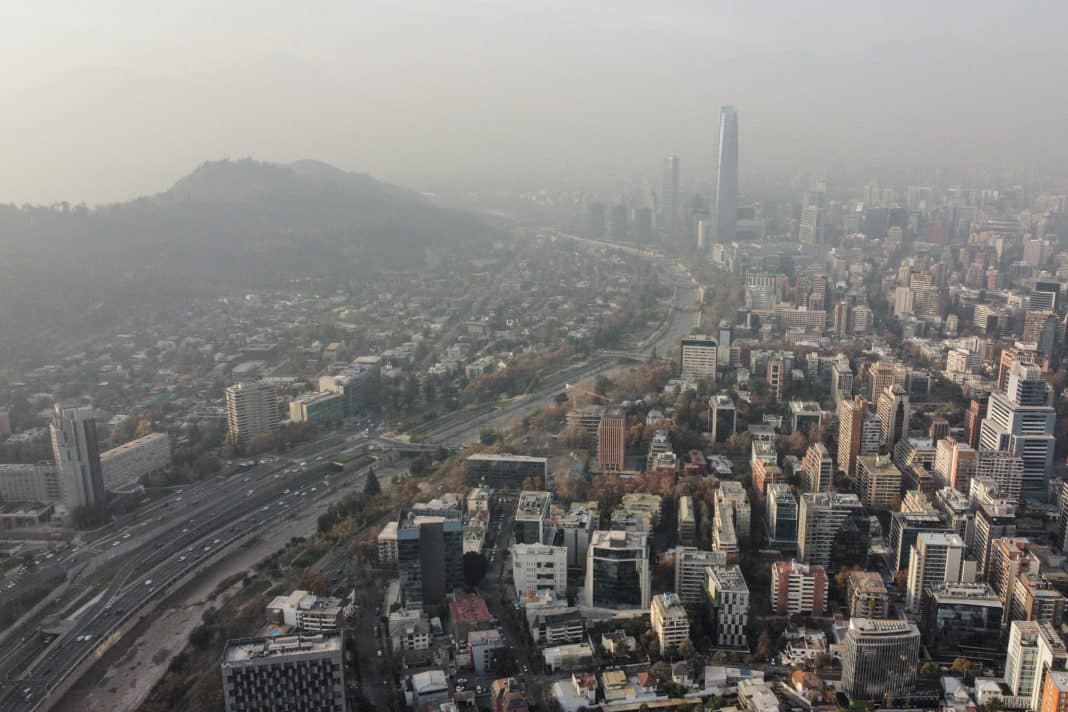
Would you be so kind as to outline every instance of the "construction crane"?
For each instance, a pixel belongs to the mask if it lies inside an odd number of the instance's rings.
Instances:
[[[565,384],[565,391],[571,393],[571,407],[575,409],[576,403],[576,397],[577,393],[582,393],[610,404],[616,403],[612,399],[576,384]]]

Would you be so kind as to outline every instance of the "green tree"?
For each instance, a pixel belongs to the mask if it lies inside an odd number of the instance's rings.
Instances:
[[[470,588],[475,588],[484,578],[488,570],[488,563],[484,555],[479,552],[466,552],[463,556],[463,567],[465,584]]]
[[[920,676],[929,679],[937,679],[940,675],[940,669],[937,663],[931,662],[925,662],[920,665],[919,670]]]
[[[371,497],[375,497],[381,493],[381,486],[375,470],[371,468],[368,473],[365,482],[363,490],[364,495]]]

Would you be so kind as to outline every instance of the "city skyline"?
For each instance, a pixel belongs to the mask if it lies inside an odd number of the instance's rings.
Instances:
[[[319,2],[297,22],[283,8],[237,0],[224,8],[175,8],[155,0],[130,7],[113,2],[90,9],[69,2],[50,12],[21,7],[0,30],[0,59],[9,70],[0,81],[0,111],[9,121],[0,149],[19,170],[0,169],[0,202],[103,204],[161,191],[204,160],[249,156],[282,163],[311,157],[425,191],[485,190],[486,186],[571,187],[639,178],[666,153],[680,155],[692,176],[710,175],[716,153],[708,131],[720,104],[738,105],[746,117],[741,139],[745,187],[773,184],[802,169],[856,183],[879,173],[967,176],[971,170],[1050,176],[1067,159],[1058,136],[1067,108],[1049,94],[1043,77],[1066,73],[1068,58],[1057,50],[1056,29],[1068,20],[1064,6],[1045,2],[1025,15],[993,3],[963,4],[846,7],[830,1],[767,8],[683,3],[616,3],[611,14],[584,3],[547,3],[533,10],[516,3],[484,3],[447,10],[430,2],[415,3],[409,15],[387,4]],[[981,113],[973,106],[1001,81],[1012,83],[1014,102],[987,102]],[[1005,42],[988,42],[976,53],[971,37],[1030,36],[1026,53]],[[1005,131],[1020,119],[1017,106],[1029,106],[1026,131]],[[634,85],[648,87],[644,100],[634,101]],[[400,46],[404,62],[382,61]]]

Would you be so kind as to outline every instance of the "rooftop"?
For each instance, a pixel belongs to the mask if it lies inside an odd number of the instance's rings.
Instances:
[[[540,491],[523,491],[518,498],[516,520],[527,519],[540,519],[545,516],[549,505],[551,501],[551,496],[548,492]]]
[[[802,500],[815,506],[830,507],[850,507],[861,508],[861,503],[857,494],[851,493],[802,493]]]
[[[590,542],[590,547],[629,548],[640,548],[644,551],[647,540],[647,534],[640,532],[615,531],[595,530]]]
[[[146,435],[100,453],[101,460],[105,460],[129,451],[134,450],[148,443],[154,442],[162,440],[167,440],[168,436],[164,433],[150,433]]]
[[[748,591],[748,587],[744,577],[739,566],[735,565],[729,566],[716,566],[707,566],[706,571],[709,577],[715,579],[719,588],[725,591]]]
[[[916,630],[916,626],[906,620],[890,619],[851,618],[849,624],[850,630],[854,630],[868,634],[894,634],[907,633]]]
[[[467,623],[488,621],[491,617],[485,600],[475,594],[457,599],[450,604],[450,617],[453,623]]]
[[[984,602],[1001,607],[1000,600],[992,588],[987,583],[944,583],[934,586],[928,587],[927,592],[941,603],[961,602],[974,603]]]
[[[512,462],[547,463],[547,458],[507,454],[499,454],[480,453],[469,455],[465,461],[507,461]]]
[[[272,638],[252,638],[229,641],[224,651],[223,664],[227,665],[290,655],[309,654],[341,653],[341,637],[339,632],[328,632],[309,636],[291,636]]]

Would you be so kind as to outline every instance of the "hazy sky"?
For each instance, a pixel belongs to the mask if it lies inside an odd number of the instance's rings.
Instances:
[[[742,179],[804,170],[855,174],[913,166],[1056,166],[1068,164],[1065,31],[1068,2],[745,2],[626,0],[389,1],[119,0],[0,0],[0,202],[111,201],[163,190],[205,159],[251,156],[279,162],[311,157],[412,187],[582,184],[597,179],[657,177],[662,154],[678,153],[684,179],[710,173],[718,106],[729,102],[739,109]]]

